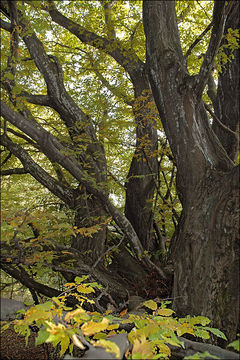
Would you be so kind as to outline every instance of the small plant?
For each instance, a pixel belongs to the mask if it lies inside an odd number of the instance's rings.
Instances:
[[[113,353],[118,359],[120,355],[120,350],[116,344],[108,340],[109,337],[127,331],[118,329],[120,324],[134,323],[134,326],[128,335],[129,342],[133,345],[128,352],[128,359],[140,359],[144,358],[153,359],[170,358],[171,352],[169,345],[180,347],[184,347],[184,343],[177,338],[187,333],[205,339],[209,338],[211,333],[226,340],[225,335],[217,329],[206,326],[211,322],[208,318],[202,316],[179,318],[174,317],[174,311],[166,307],[170,302],[162,302],[160,306],[153,300],[145,301],[142,305],[148,310],[141,315],[142,316],[129,313],[125,310],[117,316],[113,315],[109,309],[104,313],[86,311],[83,307],[84,302],[88,302],[93,303],[93,300],[88,299],[87,295],[95,292],[95,288],[102,288],[96,283],[86,283],[87,276],[75,277],[75,282],[65,284],[66,291],[63,295],[39,305],[33,306],[26,311],[21,311],[24,315],[24,319],[14,321],[14,329],[19,334],[25,336],[27,343],[30,332],[29,325],[35,325],[40,328],[36,341],[36,345],[44,343],[52,343],[54,347],[60,344],[60,357],[68,350],[72,354],[74,345],[84,350],[84,342],[88,341],[94,346],[103,347],[107,351]],[[69,308],[64,303],[70,291],[72,296],[76,297],[79,303],[76,309]]]

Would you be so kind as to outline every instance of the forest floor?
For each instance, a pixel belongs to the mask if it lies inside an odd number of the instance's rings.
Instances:
[[[7,330],[1,333],[0,344],[0,359],[3,360],[48,360],[54,358],[49,356],[50,348],[53,347],[49,344],[35,346],[35,339],[38,334],[31,332],[31,335],[29,337],[28,344],[26,346],[25,337],[19,335],[15,333],[12,325]],[[51,353],[56,352],[53,348]]]

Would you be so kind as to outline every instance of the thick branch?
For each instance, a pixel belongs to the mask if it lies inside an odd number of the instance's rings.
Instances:
[[[214,345],[210,344],[197,342],[190,340],[183,338],[185,337],[180,337],[177,339],[184,342],[184,349],[180,347],[176,348],[175,346],[170,346],[172,355],[177,358],[184,358],[187,356],[191,356],[195,354],[197,352],[203,353],[208,351],[211,355],[216,357],[220,359],[239,359],[239,355],[231,351],[226,350]]]
[[[24,92],[19,95],[25,97],[28,102],[36,105],[49,106],[51,105],[50,99],[48,95],[27,94],[29,93],[26,92]]]
[[[11,31],[11,24],[9,22],[5,21],[2,19],[0,19],[0,26],[3,30],[4,29],[9,32]]]
[[[21,267],[18,269],[8,264],[5,264],[1,263],[1,268],[8,274],[17,280],[23,285],[30,289],[34,290],[37,292],[49,297],[59,296],[61,292],[57,290],[46,285],[44,285],[32,279],[25,270]]]
[[[52,20],[66,29],[81,40],[83,43],[88,44],[96,48],[105,52],[113,57],[129,74],[132,80],[136,80],[136,70],[143,69],[144,65],[133,50],[130,51],[126,49],[122,50],[124,51],[119,50],[123,47],[120,40],[110,39],[105,38],[85,29],[84,27],[69,19],[65,16],[60,13],[56,8],[52,0],[50,0],[48,10]]]
[[[22,162],[24,169],[25,173],[29,173],[39,182],[48,189],[54,194],[71,207],[75,206],[74,205],[74,191],[67,187],[62,184],[53,178],[42,168],[31,158],[27,151],[23,149],[20,145],[13,143],[10,138],[6,135],[1,135],[1,142],[3,146],[4,146]],[[12,173],[18,173],[13,171],[16,169],[12,169]],[[10,175],[9,173],[4,175]],[[4,170],[2,173],[4,174]]]
[[[224,30],[225,22],[226,18],[225,9],[225,1],[221,0],[215,0],[213,14],[213,26],[210,40],[209,45],[196,81],[195,91],[198,98],[200,99],[202,95],[204,89],[207,83],[209,76],[211,73],[213,68],[214,60],[217,54],[220,44]]]
[[[16,174],[18,175],[23,174],[27,174],[28,172],[23,168],[12,168],[14,169],[1,170],[0,172],[1,176],[13,175]]]

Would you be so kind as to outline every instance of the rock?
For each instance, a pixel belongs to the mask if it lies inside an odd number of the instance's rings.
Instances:
[[[0,298],[1,312],[0,317],[1,321],[6,321],[13,320],[17,318],[21,318],[22,317],[21,314],[17,314],[17,310],[18,311],[22,309],[27,309],[27,307],[23,302],[11,299],[4,298]]]

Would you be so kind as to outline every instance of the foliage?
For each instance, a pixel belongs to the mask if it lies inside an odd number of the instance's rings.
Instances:
[[[36,340],[36,345],[50,342],[55,346],[60,345],[60,355],[63,355],[68,349],[72,354],[73,348],[73,344],[81,349],[84,349],[84,343],[86,340],[94,346],[105,348],[109,352],[113,352],[118,359],[120,351],[117,345],[107,341],[109,337],[125,331],[126,330],[119,330],[119,325],[133,323],[134,327],[127,336],[132,346],[131,353],[128,358],[136,359],[147,358],[156,359],[163,358],[170,358],[171,352],[169,345],[180,347],[184,347],[184,343],[177,337],[188,334],[205,339],[209,339],[211,333],[226,340],[225,336],[221,331],[206,326],[211,322],[208,318],[201,316],[181,318],[175,317],[174,311],[167,307],[170,302],[166,301],[159,304],[153,300],[145,301],[142,305],[147,310],[141,315],[137,315],[124,311],[118,316],[109,310],[102,314],[98,312],[91,312],[84,309],[85,302],[94,302],[89,298],[89,294],[94,293],[96,288],[101,289],[101,286],[96,283],[90,283],[86,282],[87,276],[75,277],[75,282],[65,284],[66,291],[59,297],[55,297],[45,303],[30,307],[27,311],[21,311],[24,315],[24,319],[14,321],[14,327],[16,332],[21,335],[25,336],[27,342],[30,332],[29,326],[34,325],[40,329]],[[74,310],[64,304],[69,295],[77,299],[79,304]],[[190,357],[194,359],[197,357]]]
[[[237,339],[235,340],[229,344],[228,343],[227,347],[231,347],[236,351],[240,352],[240,339]],[[237,334],[237,337],[240,337],[240,334]]]

